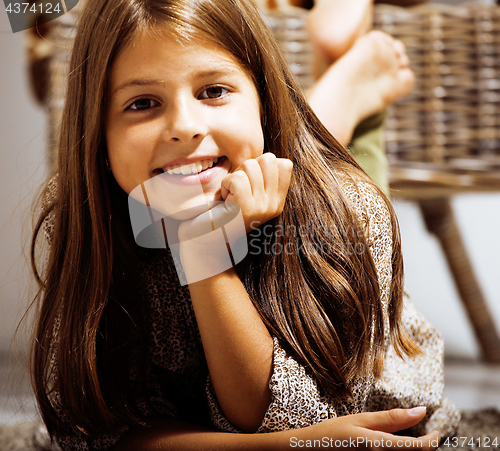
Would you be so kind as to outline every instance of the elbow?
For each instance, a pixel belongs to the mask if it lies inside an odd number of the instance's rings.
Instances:
[[[234,427],[243,432],[248,433],[255,433],[261,425],[271,402],[271,397],[269,392],[258,396],[251,397],[246,400],[242,399],[235,403],[234,402],[227,406],[220,405],[226,418]]]
[[[257,414],[253,414],[249,412],[242,412],[242,414],[237,415],[230,419],[231,423],[239,430],[245,433],[254,433],[258,430],[261,425],[264,418],[265,412],[261,415]]]

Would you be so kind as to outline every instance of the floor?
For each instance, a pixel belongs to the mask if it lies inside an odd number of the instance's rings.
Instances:
[[[39,420],[35,406],[33,393],[30,387],[28,372],[25,368],[25,364],[15,360],[11,357],[0,354],[0,425]]]
[[[467,360],[450,360],[445,362],[445,395],[456,403],[460,409],[479,409],[487,407],[497,407],[500,411],[500,366],[494,366]],[[37,420],[38,418],[26,371],[23,372],[21,364],[15,364],[4,356],[0,356],[0,425]]]
[[[447,360],[445,363],[445,395],[456,403],[461,410],[478,409],[489,407],[495,407],[500,411],[500,365],[492,365],[464,360]]]

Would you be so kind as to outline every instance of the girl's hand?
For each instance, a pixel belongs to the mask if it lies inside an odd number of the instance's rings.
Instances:
[[[221,195],[223,200],[233,202],[239,205],[242,213],[247,233],[261,224],[277,216],[282,212],[291,179],[293,164],[290,160],[276,157],[273,153],[265,153],[255,159],[249,159],[233,172],[224,178],[221,185]]]
[[[233,172],[227,175],[222,181],[218,200],[214,200],[208,209],[201,208],[201,212],[193,217],[182,222],[178,229],[179,241],[183,242],[195,239],[199,246],[207,247],[201,237],[220,227],[225,226],[241,212],[244,222],[245,234],[261,224],[277,216],[282,212],[291,179],[293,164],[290,160],[277,157],[270,153],[265,153],[257,158],[247,160]],[[235,238],[241,230],[234,230]],[[211,253],[215,249],[210,249]]]
[[[393,433],[410,428],[422,420],[425,415],[425,408],[418,407],[413,409],[395,409],[386,411],[365,413],[334,418],[294,432],[290,440],[291,445],[304,446],[306,440],[322,440],[325,448],[352,448],[370,450],[380,449],[407,450],[435,450],[439,445],[439,433],[434,431],[421,437],[398,436]],[[315,430],[314,434],[310,434]]]
[[[252,229],[277,216],[282,212],[290,183],[293,165],[290,160],[277,158],[274,154],[266,153],[255,159],[249,159],[222,180],[220,195],[223,201],[215,201],[209,210],[181,223],[178,229],[179,246],[178,251],[170,245],[172,251],[180,256],[187,284],[220,274],[233,266],[226,247],[226,241],[232,245]],[[236,253],[231,249],[236,264],[246,255],[246,251],[238,248]],[[224,238],[220,229],[224,225]]]
[[[297,449],[315,449],[313,440],[320,440],[320,449],[337,449],[368,450],[390,449],[394,451],[413,450],[435,450],[439,443],[439,435],[435,432],[417,438],[391,435],[391,433],[411,427],[420,421],[425,414],[425,410],[419,413],[412,413],[412,409],[396,409],[388,411],[351,415],[332,419],[304,428],[264,434],[234,434],[205,429],[200,426],[180,422],[171,418],[151,419],[148,427],[134,426],[113,450],[120,451],[179,450],[206,449],[260,451],[275,451]]]

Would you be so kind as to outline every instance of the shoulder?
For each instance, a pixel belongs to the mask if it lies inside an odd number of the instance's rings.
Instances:
[[[367,235],[368,240],[377,235],[384,234],[390,234],[392,228],[391,223],[391,214],[386,200],[376,186],[371,182],[363,179],[355,174],[350,174],[340,173],[337,177],[338,182],[343,193],[347,201],[353,210],[361,226]]]
[[[387,198],[383,196],[376,186],[372,182],[354,176],[340,176],[339,182],[347,201],[353,209],[365,238],[377,272],[382,301],[385,306],[389,302],[391,281],[393,276],[392,269],[394,239],[393,220],[392,215],[394,214]]]

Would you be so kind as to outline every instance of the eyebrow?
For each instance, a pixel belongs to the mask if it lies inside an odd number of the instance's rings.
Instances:
[[[145,78],[147,79],[135,79],[129,80],[120,85],[115,89],[111,95],[111,97],[115,96],[119,91],[126,89],[130,87],[139,86],[149,86],[162,84],[163,82],[162,80],[154,79],[149,79]]]
[[[208,78],[215,76],[228,76],[235,75],[239,74],[239,72],[236,68],[226,67],[221,67],[223,68],[212,69],[214,70],[201,71],[196,74],[195,79]]]
[[[111,97],[115,96],[118,92],[130,87],[139,86],[153,86],[163,84],[164,80],[146,78],[142,79],[134,79],[128,80],[116,88],[111,95]],[[208,78],[216,76],[229,76],[238,74],[239,72],[236,68],[226,67],[197,72],[194,78],[199,79]]]

